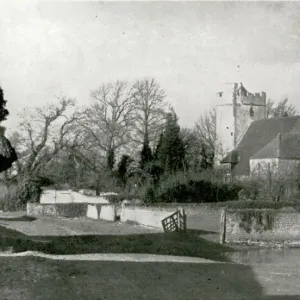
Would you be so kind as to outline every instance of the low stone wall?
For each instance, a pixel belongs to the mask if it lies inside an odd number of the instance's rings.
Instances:
[[[167,217],[173,213],[177,210],[177,206],[176,208],[155,208],[151,207],[151,208],[135,206],[127,206],[123,205],[121,212],[120,218],[121,222],[131,222],[146,226],[157,228],[163,230],[162,224],[162,220]]]
[[[46,204],[34,203],[27,203],[27,215],[34,216],[59,216],[73,218],[78,217],[82,217],[86,216],[87,212],[87,204],[75,203]]]
[[[66,203],[101,203],[99,204],[109,203],[109,201],[104,197],[106,196],[89,196],[78,193],[71,190],[60,191],[54,190],[44,190],[41,196],[40,203],[45,204]]]
[[[220,243],[254,244],[259,244],[263,245],[276,244],[300,245],[300,213],[291,211],[287,212],[269,209],[241,209],[239,210],[224,210],[221,217]]]
[[[94,204],[89,204],[87,208],[87,217],[94,219],[101,219],[111,221],[115,221],[116,219],[116,209],[115,205],[107,204],[100,204],[102,205]]]
[[[218,207],[213,207],[212,205],[204,203],[163,203],[165,204],[149,205],[148,206],[139,204],[133,205],[125,205],[126,209],[135,209],[135,215],[141,210],[142,216],[147,215],[147,220],[152,217],[157,221],[149,221],[144,225],[150,226],[149,223],[154,224],[152,223],[158,224],[159,222],[155,216],[159,215],[163,216],[169,215],[176,211],[178,207],[182,207],[185,211],[187,218],[187,228],[190,229],[219,233],[220,229],[220,221],[221,213],[223,209]],[[118,215],[120,215],[122,221],[122,211],[121,207],[118,211]]]
[[[57,216],[73,218],[80,217],[87,217],[95,219],[100,219],[112,221],[116,221],[116,210],[115,205],[107,204],[96,204],[74,203],[63,203],[65,204],[59,203],[53,204],[27,203],[27,215],[34,216]]]

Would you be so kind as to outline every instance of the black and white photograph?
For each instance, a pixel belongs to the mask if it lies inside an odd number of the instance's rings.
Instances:
[[[0,0],[0,300],[272,300],[300,300],[300,1],[150,1]]]

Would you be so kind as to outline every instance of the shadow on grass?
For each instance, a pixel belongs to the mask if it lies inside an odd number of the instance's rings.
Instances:
[[[63,236],[29,236],[14,230],[0,226],[0,249],[4,250],[8,248],[12,247],[14,252],[33,251],[38,251],[50,254],[73,254],[96,253],[141,253],[167,255],[199,257],[219,261],[230,261],[227,257],[226,253],[236,251],[231,248],[202,238],[198,235],[203,231],[195,230],[189,230],[185,233],[161,233],[122,235],[85,235]]]
[[[187,231],[193,233],[201,235],[212,234],[218,235],[221,233],[214,231],[203,230],[193,229],[187,229]]]
[[[10,291],[16,297],[18,291],[23,291],[22,299],[26,300],[39,298],[47,300],[53,299],[62,300],[83,299],[96,300],[113,299],[118,300],[129,299],[152,300],[181,300],[185,299],[194,300],[204,299],[209,300],[217,299],[230,300],[281,300],[285,299],[292,300],[299,299],[299,296],[266,296],[251,267],[244,265],[211,263],[213,264],[196,264],[153,262],[149,263],[143,262],[72,261],[55,261],[48,259],[29,257],[6,258],[0,257],[0,291]],[[13,299],[6,294],[7,298]]]
[[[29,216],[28,216],[24,215],[26,216],[14,217],[0,217],[0,221],[15,222],[13,221],[26,222],[31,222],[36,220],[37,218]]]

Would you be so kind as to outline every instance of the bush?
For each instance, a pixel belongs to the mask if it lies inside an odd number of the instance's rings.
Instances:
[[[262,195],[262,189],[263,191],[262,183],[261,181],[254,179],[250,179],[252,180],[246,180],[238,183],[242,187],[238,194],[239,201],[240,200],[255,200],[259,199]]]
[[[145,202],[176,202],[183,203],[187,202],[192,203],[215,202],[233,200],[238,199],[238,193],[242,187],[236,184],[226,184],[214,178],[212,173],[201,173],[201,174],[181,172],[175,175],[171,175],[160,183],[158,188],[155,191],[153,186],[149,186],[144,195]]]
[[[38,178],[34,178],[26,177],[21,179],[18,185],[17,192],[17,197],[20,202],[20,205],[24,205],[28,202],[34,203],[38,203],[39,202],[42,191],[41,186],[42,188],[43,182],[43,181]]]
[[[227,209],[271,209],[280,210],[284,209],[291,208],[295,209],[296,211],[300,211],[300,201],[285,201],[279,202],[269,201],[251,200],[247,200],[245,201],[238,201],[225,203],[224,207]],[[219,205],[222,206],[222,204]]]
[[[11,185],[4,185],[4,184],[0,186],[0,210],[5,211],[15,211],[24,209],[24,206],[21,205],[19,199],[18,201],[17,192],[17,185],[9,184]]]

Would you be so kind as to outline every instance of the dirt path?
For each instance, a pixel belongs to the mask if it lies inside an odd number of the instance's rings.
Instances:
[[[215,261],[202,258],[191,257],[177,256],[160,255],[146,254],[115,254],[111,253],[99,254],[87,254],[65,255],[50,255],[38,252],[30,251],[19,253],[0,253],[0,257],[22,257],[27,256],[40,257],[55,260],[85,261],[116,261],[139,262],[156,262],[191,263],[216,263]]]
[[[20,215],[5,215],[0,214],[0,224],[29,236],[59,236],[82,235],[119,235],[136,234],[160,232],[160,230],[146,227],[131,225],[119,222],[112,222],[101,220],[94,220],[86,218],[76,218],[72,219],[57,217],[42,217],[32,220],[22,220]]]

